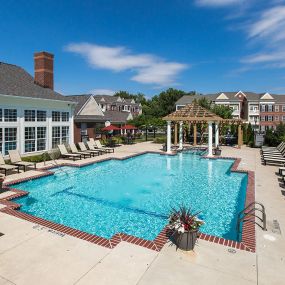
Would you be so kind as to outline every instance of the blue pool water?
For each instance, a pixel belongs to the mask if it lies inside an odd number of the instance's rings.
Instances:
[[[201,211],[200,217],[205,221],[205,225],[201,228],[202,232],[230,239],[236,240],[236,215],[244,206],[247,181],[247,174],[229,172],[234,160],[214,160],[201,158],[199,155],[187,152],[183,152],[175,156],[168,156],[156,154],[147,154],[121,161],[112,160],[90,165],[82,168],[70,167],[65,167],[54,169],[55,175],[45,177],[17,184],[12,187],[31,192],[28,196],[14,200],[22,205],[20,210],[29,214],[62,224],[90,233],[108,238],[112,237],[115,233],[122,232],[146,239],[153,240],[167,223],[167,216],[170,209],[183,203],[190,206],[194,211]]]

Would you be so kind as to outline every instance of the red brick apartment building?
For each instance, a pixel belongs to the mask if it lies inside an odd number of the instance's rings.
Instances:
[[[176,108],[177,110],[190,103],[195,99],[199,99],[204,97],[210,100],[214,104],[227,105],[233,109],[233,118],[240,118],[250,123],[257,130],[263,132],[269,128],[276,128],[277,125],[282,122],[285,123],[285,95],[281,95],[265,93],[260,93],[237,91],[239,92],[223,92],[212,94],[205,95],[185,96],[179,99],[176,103]]]

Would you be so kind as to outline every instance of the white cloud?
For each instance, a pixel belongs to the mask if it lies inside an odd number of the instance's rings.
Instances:
[[[97,95],[111,95],[111,96],[115,94],[116,92],[116,91],[108,89],[93,89],[89,91],[90,94]]]
[[[178,73],[187,68],[186,64],[174,62],[169,62],[156,56],[149,54],[136,54],[124,47],[110,47],[87,43],[77,43],[73,44],[70,44],[64,48],[68,51],[79,54],[84,57],[93,68],[99,68],[111,70],[115,72],[126,71],[131,71],[136,73],[131,79],[138,82],[148,84],[154,84],[162,86],[173,84]]]
[[[247,63],[256,63],[271,62],[283,60],[285,59],[285,52],[273,51],[275,52],[262,53],[254,54],[244,58],[242,61],[242,62]]]
[[[198,6],[215,7],[228,6],[237,4],[241,4],[245,1],[243,0],[196,0],[195,2]]]
[[[253,41],[259,48],[260,52],[251,54],[243,58],[242,58],[241,62],[250,66],[257,65],[263,68],[285,68],[285,5],[282,6],[275,6],[261,12],[256,19],[246,26],[246,31],[249,39],[253,40]]]
[[[160,62],[138,70],[138,74],[132,77],[131,79],[138,82],[142,83],[151,84],[165,85],[168,81],[169,82],[173,83],[173,80],[178,73],[185,69],[185,65],[183,64],[172,62]]]
[[[251,24],[248,31],[249,37],[256,38],[265,38],[269,39],[274,42],[278,41],[283,40],[285,39],[285,6],[277,6],[265,11],[261,14],[260,19],[255,22]]]

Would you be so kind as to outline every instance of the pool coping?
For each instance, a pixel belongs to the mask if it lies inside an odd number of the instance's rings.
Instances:
[[[9,186],[18,183],[43,177],[55,174],[54,172],[48,170],[58,166],[50,165],[37,170],[40,173],[36,175],[15,180],[10,182],[4,183],[4,188],[5,190],[14,192],[15,193],[0,199],[0,203],[6,207],[0,209],[1,212],[51,229],[92,243],[112,249],[122,241],[128,242],[134,244],[159,252],[168,241],[171,234],[166,225],[153,241],[147,240],[123,233],[116,233],[109,239],[105,238],[69,227],[64,225],[53,222],[25,213],[18,211],[20,209],[21,205],[11,201],[13,199],[25,196],[29,194],[29,192],[14,188]],[[245,250],[251,252],[255,252],[256,248],[256,241],[254,217],[250,217],[247,221],[243,222],[241,242],[226,239],[212,235],[201,233],[199,235],[199,239],[219,244],[225,246],[241,250]],[[241,158],[217,156],[213,157],[202,156],[202,158],[209,159],[216,159],[235,160],[230,170],[232,172],[247,173],[248,177],[245,203],[245,207],[255,200],[255,175],[254,171],[244,170],[237,169],[241,161]],[[170,154],[157,151],[145,151],[143,152],[130,155],[119,158],[113,157],[103,158],[96,161],[91,161],[80,164],[64,162],[57,165],[60,166],[83,167],[89,165],[111,160],[125,160],[134,157],[150,153],[172,156],[177,154],[177,152],[171,153]]]

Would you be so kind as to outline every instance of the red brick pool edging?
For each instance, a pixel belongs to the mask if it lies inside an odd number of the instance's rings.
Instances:
[[[2,212],[51,229],[74,237],[82,239],[95,244],[109,248],[114,248],[119,242],[123,241],[138,245],[159,252],[168,241],[170,233],[166,226],[153,241],[147,240],[123,233],[116,233],[110,240],[96,235],[87,233],[64,225],[59,224],[37,217],[18,211],[21,205],[11,201],[13,199],[28,195],[28,192],[13,188],[8,186],[21,182],[55,174],[54,173],[46,170],[58,167],[56,166],[48,166],[37,170],[43,172],[37,175],[12,181],[12,182],[5,183],[4,188],[15,193],[7,197],[0,199],[0,203],[7,207],[0,209],[0,212]],[[215,236],[202,233],[199,234],[199,239],[201,239],[237,249],[255,252],[256,245],[255,236],[255,231],[254,218],[250,218],[249,220],[243,223],[242,230],[242,238],[240,242],[229,240]],[[232,172],[248,173],[248,178],[245,207],[255,200],[254,171],[240,170],[237,169],[241,160],[240,158],[226,157],[203,157],[207,159],[230,159],[235,161],[231,168]],[[113,158],[111,157],[81,164],[62,163],[57,166],[64,166],[81,167],[109,160],[123,160],[148,153],[154,153],[164,155],[176,155],[176,153],[169,154],[152,151],[145,151],[145,152],[134,154],[121,158]]]

